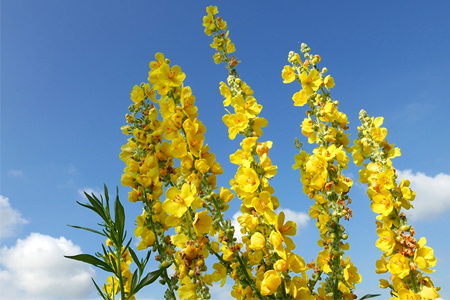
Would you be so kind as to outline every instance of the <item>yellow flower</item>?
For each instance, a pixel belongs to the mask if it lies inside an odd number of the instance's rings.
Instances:
[[[308,75],[306,71],[301,73],[300,78],[303,89],[310,95],[314,93],[314,92],[318,90],[322,82],[321,77],[320,79],[319,73],[316,69],[312,69]]]
[[[120,285],[118,279],[112,276],[110,276],[107,278],[107,282],[103,287],[103,291],[108,294],[111,298],[118,293],[118,289]]]
[[[305,271],[307,268],[304,259],[298,255],[293,253],[290,253],[288,257],[288,261],[289,267],[293,272],[297,273]]]
[[[176,65],[171,68],[168,64],[163,64],[160,68],[160,74],[158,74],[158,78],[162,83],[167,85],[170,87],[177,87],[181,85],[186,76],[185,73],[182,72],[180,66]]]
[[[385,255],[389,256],[392,252],[396,244],[394,232],[388,228],[384,227],[382,228],[378,228],[377,231],[379,238],[376,242],[376,246],[382,251],[385,252]]]
[[[327,89],[328,90],[333,87],[335,86],[334,79],[329,75],[327,75],[324,80],[324,84]]]
[[[269,237],[269,242],[273,245],[274,249],[278,255],[282,258],[286,260],[287,259],[285,250],[283,247],[283,239],[282,235],[278,232],[274,230],[275,231],[272,231]]]
[[[440,296],[434,287],[423,286],[422,291],[421,289],[420,296],[422,297],[421,300],[433,300],[439,298]]]
[[[325,249],[319,252],[319,256],[317,258],[317,267],[318,267],[324,271],[322,272],[329,273],[331,272],[331,270],[329,262],[330,258],[327,250]]]
[[[306,104],[309,98],[309,96],[307,92],[303,89],[298,92],[297,92],[293,95],[292,99],[294,102],[294,106],[302,106]]]
[[[154,84],[158,82],[158,76],[160,73],[159,67],[160,68],[164,63],[165,65],[165,59],[164,54],[160,53],[156,53],[155,55],[156,61],[151,61],[149,64],[150,69],[151,69],[148,74],[149,74],[148,81],[152,84]]]
[[[249,247],[254,250],[260,250],[264,248],[265,246],[265,238],[263,234],[259,232],[257,232],[253,234],[250,240],[250,244]]]
[[[216,263],[213,265],[213,269],[215,270],[212,274],[212,279],[215,283],[216,282],[221,280],[221,286],[222,288],[225,283],[227,278],[227,270],[225,266],[224,266],[220,263]]]
[[[131,94],[131,100],[136,104],[134,105],[139,106],[142,101],[143,101],[145,96],[144,94],[144,90],[140,87],[136,85],[133,88],[133,89],[130,94]]]
[[[407,276],[410,272],[409,262],[407,258],[400,253],[396,253],[389,258],[389,263],[387,264],[387,268],[392,275],[397,275],[398,277],[403,279],[403,278]]]
[[[372,200],[371,207],[374,212],[381,214],[384,216],[388,216],[392,211],[394,207],[393,200],[394,202],[394,200],[390,192],[391,191],[385,190],[387,189],[383,189],[378,193],[377,193],[372,196]]]
[[[421,295],[417,294],[416,294],[411,290],[404,288],[403,288],[398,291],[398,298],[401,300],[422,300]]]
[[[256,172],[251,168],[239,168],[237,173],[236,176],[236,181],[239,186],[239,188],[243,190],[244,192],[251,193],[255,192],[259,186],[260,181],[258,176]]]
[[[295,249],[295,245],[292,239],[287,236],[295,236],[297,231],[297,224],[293,221],[288,221],[284,223],[285,219],[285,215],[284,212],[280,212],[275,225],[276,225],[276,229],[282,234],[284,241],[286,245],[289,249]]]
[[[192,300],[197,298],[196,291],[196,284],[193,284],[188,276],[185,276],[181,281],[182,286],[178,289],[178,295],[180,299],[185,300]]]
[[[209,6],[206,8],[206,12],[209,14],[214,15],[218,13],[219,11],[218,12],[218,7],[216,6],[211,6],[213,5]]]
[[[283,84],[284,83],[290,83],[295,80],[295,75],[296,75],[294,70],[291,66],[287,65],[286,65],[282,71]]]
[[[181,159],[187,155],[188,154],[187,149],[187,145],[183,138],[179,137],[181,138],[176,138],[171,141],[170,146],[170,153],[175,157]]]
[[[228,128],[229,137],[232,141],[236,137],[237,133],[246,129],[248,125],[248,119],[246,115],[242,113],[238,113],[236,114],[230,114],[224,115],[222,119],[225,124]]]
[[[426,239],[422,236],[417,243],[418,248],[415,253],[414,256],[414,260],[415,262],[421,270],[427,273],[431,273],[435,271],[436,270],[431,270],[427,268],[435,266],[436,262],[436,258],[434,256],[434,251],[431,247],[425,246],[426,242]]]
[[[275,292],[278,288],[281,283],[281,278],[275,270],[271,270],[264,273],[264,278],[261,283],[261,295],[265,296],[274,294]]]
[[[385,273],[388,271],[387,267],[388,261],[385,255],[383,254],[380,259],[376,261],[376,273],[380,274]]]
[[[273,204],[272,202],[270,193],[266,191],[264,191],[260,193],[258,197],[253,198],[251,203],[252,205],[259,214],[264,216],[264,221],[265,219],[267,223],[271,225],[275,224],[277,216],[276,215],[274,211],[273,213]],[[254,169],[249,169],[252,170]]]
[[[212,218],[209,214],[208,216],[208,211],[203,211],[201,212],[196,214],[193,222],[193,226],[195,231],[197,235],[205,234],[209,232],[211,228],[212,224]]]
[[[180,219],[194,200],[194,196],[196,192],[195,186],[191,191],[190,185],[186,183],[182,185],[181,193],[176,187],[172,187],[167,190],[166,195],[167,198],[163,204],[163,209],[168,213]]]

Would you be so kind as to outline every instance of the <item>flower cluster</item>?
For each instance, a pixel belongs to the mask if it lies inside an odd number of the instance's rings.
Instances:
[[[361,277],[348,256],[344,259],[344,251],[349,249],[348,243],[343,243],[348,237],[344,227],[340,222],[341,218],[348,220],[352,217],[352,211],[349,207],[351,200],[348,195],[353,183],[351,179],[342,173],[343,169],[347,169],[348,159],[347,152],[351,150],[348,146],[349,140],[345,131],[348,127],[347,116],[338,110],[338,102],[332,99],[329,90],[335,86],[333,78],[327,74],[327,68],[320,70],[317,65],[321,60],[321,56],[310,54],[310,48],[305,44],[301,44],[301,52],[305,58],[304,63],[299,53],[291,51],[288,56],[288,60],[291,64],[285,66],[282,72],[283,83],[290,83],[297,80],[301,85],[300,91],[295,93],[292,98],[295,106],[309,105],[306,117],[301,124],[302,134],[308,138],[308,142],[318,144],[311,154],[302,149],[302,145],[296,140],[296,145],[301,152],[295,156],[295,163],[292,169],[300,169],[303,192],[316,201],[309,211],[311,218],[315,219],[321,238],[318,243],[323,249],[317,257],[317,263],[313,279],[319,280],[323,273],[328,275],[322,286],[323,298],[344,299],[353,299],[354,284],[361,282]]]
[[[306,263],[303,258],[292,251],[296,247],[291,237],[296,234],[297,228],[296,223],[292,221],[285,222],[285,213],[275,211],[279,206],[279,202],[269,182],[276,174],[277,168],[272,162],[269,156],[269,151],[272,146],[272,141],[259,141],[263,133],[261,128],[267,126],[267,120],[259,116],[262,107],[253,95],[253,91],[247,83],[241,80],[235,68],[238,62],[234,56],[230,57],[230,53],[234,52],[235,48],[229,37],[226,24],[221,17],[215,16],[218,12],[216,7],[208,7],[208,15],[204,17],[205,34],[213,35],[214,41],[210,46],[217,51],[213,56],[215,63],[224,62],[229,72],[227,82],[220,82],[220,91],[225,99],[223,103],[225,107],[232,106],[233,112],[227,110],[228,114],[223,117],[223,121],[228,128],[229,138],[233,140],[239,134],[243,136],[241,143],[241,149],[230,155],[230,162],[238,166],[235,176],[230,182],[233,190],[242,202],[240,210],[242,214],[238,217],[245,246],[245,250],[238,259],[241,265],[246,266],[247,270],[242,270],[250,280],[243,281],[235,279],[234,296],[238,299],[253,299],[249,287],[254,290],[253,295],[260,299],[271,296],[281,299],[316,299],[313,290],[314,280],[309,281],[306,271],[315,265]],[[293,277],[290,272],[298,273]]]
[[[382,117],[372,118],[362,109],[359,117],[361,125],[358,129],[358,138],[352,148],[354,161],[359,167],[366,159],[370,160],[360,171],[359,181],[369,187],[367,193],[371,201],[371,209],[378,214],[376,223],[378,238],[376,245],[383,253],[381,259],[376,262],[377,273],[391,273],[391,282],[384,279],[380,279],[380,288],[390,288],[394,299],[437,299],[439,295],[430,278],[423,273],[434,273],[430,268],[435,266],[436,262],[432,248],[426,245],[426,239],[423,237],[418,240],[414,237],[415,233],[414,227],[408,224],[406,216],[402,209],[408,210],[414,206],[410,203],[415,199],[415,193],[410,187],[410,180],[404,179],[398,184],[396,171],[392,164],[391,159],[401,155],[400,150],[387,142],[387,129],[381,126],[384,120]]]
[[[154,61],[150,62],[148,82],[134,87],[131,93],[131,99],[134,103],[129,107],[130,113],[126,115],[128,125],[121,127],[124,133],[131,136],[123,147],[120,156],[127,166],[122,177],[122,184],[133,188],[128,197],[131,202],[142,201],[144,205],[144,213],[137,217],[136,237],[141,237],[138,249],[142,250],[152,246],[159,254],[156,258],[164,266],[173,262],[176,274],[170,280],[166,273],[163,282],[167,282],[169,287],[167,295],[173,299],[177,281],[181,284],[177,294],[183,299],[206,299],[210,298],[208,285],[212,283],[213,277],[205,273],[207,269],[205,261],[209,254],[208,249],[214,248],[207,235],[227,236],[232,241],[231,222],[223,220],[222,213],[228,209],[227,203],[233,198],[229,189],[221,188],[219,194],[215,194],[216,186],[216,175],[224,172],[205,142],[206,127],[197,118],[198,114],[191,88],[182,84],[186,76],[177,65],[170,67],[170,61],[161,53],[157,53]],[[166,234],[171,227],[175,229],[175,235]],[[165,200],[160,200],[164,193],[164,186],[170,186],[165,192]]]

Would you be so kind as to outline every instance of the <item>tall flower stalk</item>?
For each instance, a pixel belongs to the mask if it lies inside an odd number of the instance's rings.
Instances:
[[[380,279],[380,287],[390,289],[394,298],[419,300],[417,299],[437,299],[439,295],[430,277],[424,275],[434,272],[430,268],[435,266],[436,262],[433,249],[427,245],[425,236],[416,241],[414,227],[409,224],[404,210],[408,210],[413,208],[412,202],[417,194],[410,188],[410,181],[402,178],[400,183],[397,182],[398,176],[390,160],[401,155],[400,150],[387,142],[387,129],[381,126],[384,121],[383,117],[372,118],[362,109],[359,116],[362,125],[358,127],[358,136],[353,147],[353,156],[355,163],[359,166],[366,160],[370,160],[360,171],[359,181],[368,186],[367,193],[371,201],[371,209],[378,214],[376,223],[378,239],[375,244],[383,253],[380,260],[376,261],[377,273],[390,273],[389,281],[385,279]]]
[[[345,251],[349,249],[349,244],[344,241],[349,238],[341,219],[348,220],[352,217],[352,211],[349,206],[352,201],[348,194],[353,184],[352,180],[343,174],[349,161],[347,154],[349,140],[345,132],[348,128],[347,116],[338,110],[338,101],[332,99],[330,91],[335,85],[334,80],[327,72],[326,68],[319,69],[318,65],[321,60],[320,55],[311,55],[309,47],[305,44],[301,44],[301,52],[304,57],[304,63],[299,53],[289,52],[288,59],[291,65],[286,65],[282,71],[283,83],[290,83],[296,80],[301,86],[301,90],[293,95],[294,106],[308,106],[307,116],[301,124],[302,134],[308,138],[308,143],[318,145],[310,154],[304,151],[301,144],[296,139],[296,145],[300,151],[295,157],[293,168],[300,170],[304,193],[316,201],[309,211],[309,215],[315,220],[320,233],[320,239],[318,243],[323,249],[319,253],[312,283],[314,284],[326,275],[322,285],[321,297],[327,299],[353,299],[354,284],[361,282],[361,275],[357,273],[357,269],[350,260],[349,256],[344,257]]]

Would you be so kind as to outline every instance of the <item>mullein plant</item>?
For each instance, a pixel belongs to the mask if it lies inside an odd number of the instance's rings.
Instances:
[[[320,239],[318,243],[323,249],[319,253],[317,258],[313,276],[314,282],[321,281],[319,292],[321,299],[352,299],[356,297],[353,293],[356,284],[361,282],[361,276],[351,261],[349,256],[344,256],[350,245],[346,241],[349,237],[341,220],[349,220],[352,216],[352,211],[349,206],[352,201],[348,194],[353,184],[352,180],[343,173],[349,161],[347,153],[351,152],[348,135],[345,131],[348,129],[348,120],[346,115],[338,110],[338,101],[332,99],[330,91],[335,85],[333,78],[327,74],[327,68],[319,69],[318,65],[321,60],[321,56],[310,54],[310,48],[305,44],[301,44],[302,59],[300,54],[291,51],[287,57],[291,65],[286,65],[282,71],[283,83],[290,83],[296,81],[301,84],[301,89],[293,95],[294,106],[307,106],[306,116],[301,124],[302,134],[308,138],[308,143],[318,145],[310,154],[302,149],[302,144],[296,140],[295,144],[300,153],[295,156],[295,163],[292,169],[299,169],[303,186],[303,192],[315,201],[308,214],[315,220],[320,233]]]
[[[380,260],[376,262],[376,273],[390,273],[389,281],[385,279],[380,279],[380,288],[387,288],[391,290],[392,299],[400,299],[425,300],[439,298],[438,292],[439,288],[435,288],[429,276],[424,275],[435,271],[430,269],[436,265],[433,248],[426,246],[426,237],[421,237],[418,241],[415,237],[415,228],[409,224],[404,211],[413,208],[412,202],[417,194],[410,188],[410,181],[402,178],[399,184],[397,180],[398,176],[390,160],[401,155],[400,150],[387,142],[387,129],[381,126],[384,121],[383,117],[372,118],[362,109],[359,116],[361,124],[358,128],[358,137],[352,147],[354,161],[359,167],[362,163],[363,167],[360,171],[359,181],[368,186],[367,193],[371,201],[371,209],[378,214],[376,223],[378,239],[375,244],[383,253]],[[371,161],[363,164],[366,160]]]
[[[263,133],[261,128],[267,126],[267,120],[259,116],[263,107],[258,103],[250,86],[240,78],[236,68],[239,62],[231,53],[235,52],[235,47],[230,38],[226,23],[221,17],[217,16],[218,11],[217,7],[211,6],[206,9],[208,14],[202,19],[206,34],[213,37],[213,41],[210,46],[217,51],[213,57],[215,64],[224,63],[229,73],[227,82],[220,82],[220,91],[225,99],[223,103],[225,107],[232,106],[232,111],[226,109],[227,113],[223,117],[223,121],[227,127],[230,139],[234,140],[238,134],[242,136],[241,147],[234,153],[230,155],[230,162],[238,166],[235,176],[230,182],[231,188],[242,201],[240,209],[241,214],[238,218],[245,247],[241,252],[235,254],[237,260],[244,275],[236,279],[232,294],[236,299],[315,299],[322,296],[313,291],[317,281],[315,277],[309,279],[306,271],[315,266],[314,262],[310,264],[306,264],[303,258],[293,252],[296,247],[291,237],[296,234],[297,227],[294,221],[286,221],[284,212],[274,212],[279,206],[278,198],[274,195],[275,191],[269,182],[276,174],[277,168],[272,162],[269,156],[269,151],[272,146],[272,141],[260,141]],[[357,271],[352,267],[348,267],[349,273]],[[347,265],[351,264],[348,260]]]

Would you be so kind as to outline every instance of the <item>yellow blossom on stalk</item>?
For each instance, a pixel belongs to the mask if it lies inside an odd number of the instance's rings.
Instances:
[[[275,292],[278,288],[281,283],[281,278],[278,273],[274,270],[271,270],[264,273],[264,278],[261,283],[261,295],[265,296],[274,294]]]
[[[308,75],[306,71],[300,74],[300,78],[303,89],[310,95],[314,93],[314,92],[318,90],[322,82],[321,77],[320,79],[319,73],[316,69],[312,69],[309,73]]]
[[[434,287],[423,286],[421,292],[420,291],[421,300],[433,300],[439,298],[440,296]]]
[[[426,273],[432,273],[435,271],[433,270],[427,269],[430,267],[434,267],[436,263],[436,259],[434,256],[434,251],[431,247],[425,246],[426,242],[426,240],[423,236],[417,243],[418,247],[414,255],[414,260],[417,265],[420,269]]]
[[[248,119],[246,115],[242,113],[238,113],[236,114],[230,114],[224,115],[222,119],[226,126],[228,127],[229,137],[232,141],[236,137],[237,133],[246,129],[248,124]]]
[[[328,90],[335,86],[334,79],[329,75],[327,75],[324,80],[324,85],[327,89]]]
[[[381,251],[385,252],[385,255],[389,256],[392,252],[396,244],[394,232],[388,228],[386,227],[382,227],[384,228],[378,228],[377,231],[379,238],[376,243],[376,245]]]
[[[193,226],[195,231],[197,235],[205,234],[209,232],[212,226],[212,218],[209,214],[208,216],[208,211],[203,211],[196,214],[193,222]]]
[[[330,263],[329,265],[330,258],[327,250],[325,249],[319,252],[319,256],[317,258],[317,267],[319,267],[322,271],[326,273],[330,273],[331,272]]]
[[[372,197],[372,202],[371,206],[373,211],[377,213],[381,214],[384,216],[388,216],[392,211],[394,207],[394,200],[392,196],[391,192],[385,189],[383,189],[378,193],[374,194]]]
[[[253,118],[257,116],[260,112],[262,109],[262,105],[258,104],[256,100],[253,96],[250,96],[245,99],[242,95],[243,94],[239,94],[232,98],[231,103],[231,104],[234,108],[236,113],[244,113],[246,114],[248,118]]]
[[[191,189],[190,185],[186,183],[182,185],[181,192],[176,187],[172,187],[167,190],[166,195],[167,198],[163,204],[163,209],[167,212],[180,219],[190,206],[194,200],[194,196],[196,192],[195,187]]]
[[[150,69],[149,74],[148,81],[152,84],[154,84],[158,82],[158,76],[160,72],[160,68],[164,63],[165,65],[165,59],[164,54],[160,53],[156,53],[155,55],[156,61],[151,61],[149,64]]]
[[[409,262],[407,258],[403,255],[401,253],[397,253],[389,257],[389,263],[387,264],[387,268],[392,274],[396,275],[401,278],[403,278],[407,276],[410,272]]]
[[[286,65],[282,71],[282,78],[284,79],[283,83],[289,83],[295,80],[296,75],[294,70],[291,66],[287,65]]]
[[[103,291],[107,294],[112,298],[118,293],[118,289],[120,285],[119,282],[119,281],[116,277],[110,276],[107,278],[107,282],[103,287]]]
[[[355,288],[354,284],[359,283],[363,280],[362,279],[361,274],[357,273],[357,269],[350,260],[351,259],[347,256],[344,262],[346,266],[344,270],[344,277],[347,283],[353,288]]]
[[[225,266],[224,266],[220,263],[216,263],[213,265],[213,269],[215,270],[212,274],[212,278],[214,282],[221,281],[221,285],[219,286],[224,287],[222,286],[226,283],[227,275],[227,270]]]
[[[376,273],[380,274],[385,273],[388,271],[387,266],[388,262],[389,263],[385,255],[383,254],[380,259],[376,261]]]
[[[401,300],[422,300],[421,295],[417,294],[412,291],[408,289],[403,288],[398,291],[398,298]]]
[[[180,67],[176,65],[171,68],[168,64],[163,64],[160,68],[160,73],[158,74],[158,78],[160,82],[167,85],[171,87],[177,87],[181,85],[186,76],[185,73],[182,72]]]
[[[144,94],[144,90],[140,87],[136,85],[133,88],[133,89],[130,94],[131,94],[131,100],[136,104],[134,105],[139,106],[142,101],[143,101],[145,96]]]
[[[252,120],[252,123],[253,135],[259,137],[263,134],[261,127],[265,127],[268,125],[268,121],[264,118],[257,117]]]
[[[297,224],[293,221],[288,221],[284,223],[285,219],[285,215],[284,212],[280,212],[280,213],[277,219],[276,225],[276,229],[282,234],[284,242],[289,249],[295,249],[295,245],[293,241],[289,236],[295,236],[297,232]]]
[[[307,268],[306,264],[303,258],[298,255],[293,253],[289,253],[288,259],[287,259],[289,267],[293,272],[298,273],[305,271]]]
[[[252,200],[252,205],[259,214],[264,216],[264,220],[270,225],[274,225],[277,219],[277,217],[274,211],[273,210],[273,204],[272,202],[270,193],[266,191],[264,191],[260,193],[258,197],[254,197]]]
[[[251,168],[244,168],[240,167],[236,176],[236,181],[238,185],[239,189],[240,189],[247,193],[252,193],[256,191],[258,187],[260,182],[258,174]]]
[[[253,234],[250,240],[250,244],[249,247],[254,250],[260,250],[264,248],[265,246],[265,238],[263,234],[259,232],[257,232]]]
[[[294,102],[294,106],[302,106],[306,104],[309,98],[309,94],[303,89],[293,95],[292,99]]]
[[[285,249],[284,249],[282,244],[283,242],[283,237],[280,233],[276,231],[272,231],[269,237],[269,242],[273,245],[274,249],[278,255],[282,258],[286,260],[287,258]]]
[[[197,297],[196,293],[196,289],[197,285],[191,282],[190,278],[186,276],[181,280],[181,284],[182,284],[178,290],[178,295],[180,299],[185,299],[189,300],[194,299]]]

